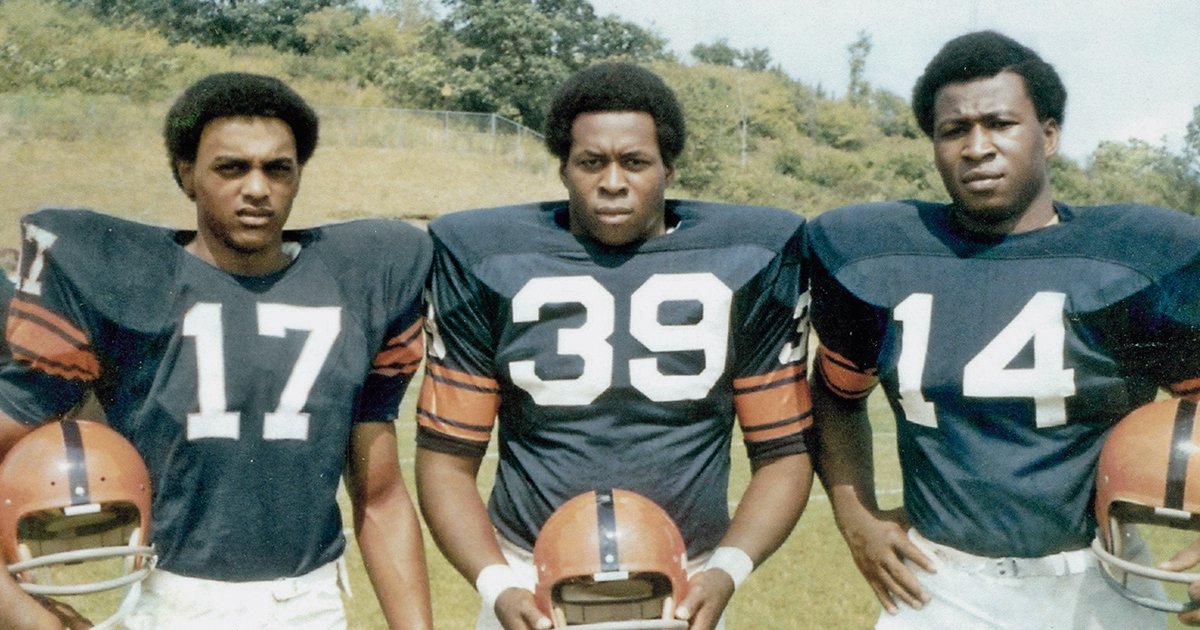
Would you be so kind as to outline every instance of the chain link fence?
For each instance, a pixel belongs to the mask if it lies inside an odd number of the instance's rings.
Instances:
[[[429,149],[463,153],[486,154],[509,163],[534,170],[547,169],[553,160],[543,146],[543,135],[498,114],[466,112],[332,106],[316,106],[321,119],[321,145],[326,146],[368,147],[386,149]],[[0,138],[31,140],[42,138],[70,141],[96,137],[116,141],[151,134],[156,138],[169,103],[139,103],[122,96],[0,95]]]
[[[322,143],[383,148],[436,148],[450,151],[488,154],[519,165],[544,168],[550,164],[550,157],[544,147],[542,135],[514,121],[494,113],[482,113],[381,108],[337,107],[319,107],[322,123]]]

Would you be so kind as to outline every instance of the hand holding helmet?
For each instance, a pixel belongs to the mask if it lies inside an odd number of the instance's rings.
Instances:
[[[675,605],[683,598],[687,588],[687,555],[681,533],[664,510],[647,498],[629,491],[616,489],[588,492],[574,497],[558,508],[541,529],[534,548],[533,557],[538,576],[535,597],[539,607],[552,619],[555,628],[567,627],[592,630],[687,629],[687,622],[674,618]]]
[[[1200,419],[1197,402],[1185,399],[1153,401],[1133,411],[1113,427],[1105,442],[1098,462],[1095,506],[1098,534],[1092,546],[1100,561],[1103,576],[1118,593],[1144,606],[1167,612],[1183,612],[1200,606],[1200,602],[1168,601],[1130,589],[1130,576],[1177,583],[1200,582],[1200,574],[1168,570],[1148,565],[1137,557],[1142,544],[1131,526],[1138,524],[1200,532],[1200,462],[1192,461],[1200,451]]]
[[[15,444],[0,463],[0,551],[8,568],[25,591],[36,596],[80,595],[125,588],[127,594],[114,615],[94,627],[100,629],[112,627],[132,609],[140,593],[140,583],[155,565],[155,556],[149,540],[151,488],[146,466],[133,445],[103,423],[88,421],[49,422],[25,436]],[[52,579],[53,567],[116,558],[124,559],[120,576],[70,583],[57,583]]]

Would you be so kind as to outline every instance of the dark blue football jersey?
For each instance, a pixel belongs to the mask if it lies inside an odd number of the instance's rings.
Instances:
[[[1200,391],[1200,221],[1180,212],[1135,205],[1095,207],[1056,206],[1061,222],[1035,231],[993,238],[968,235],[952,224],[947,206],[913,201],[851,206],[826,213],[809,224],[814,329],[822,344],[816,364],[826,383],[845,397],[864,396],[879,379],[895,412],[905,505],[915,527],[929,539],[980,555],[1031,557],[1087,546],[1095,531],[1091,506],[1096,458],[1108,429],[1132,409],[1153,399],[1159,386],[1184,395]]]
[[[284,233],[299,253],[287,269],[260,278],[231,275],[186,252],[181,244],[194,235],[84,211],[42,210],[24,219],[21,281],[9,315],[7,335],[15,360],[0,373],[0,409],[22,422],[36,423],[69,410],[89,387],[95,391],[110,424],[133,443],[145,459],[153,480],[152,537],[163,569],[184,575],[226,581],[262,580],[303,574],[340,556],[345,543],[335,494],[355,422],[394,420],[405,387],[422,358],[421,296],[432,254],[427,234],[398,221],[364,220]]]
[[[420,447],[482,457],[498,413],[499,465],[488,507],[493,523],[507,539],[531,549],[543,522],[561,503],[582,492],[615,486],[640,493],[661,504],[679,525],[692,554],[713,548],[729,526],[727,495],[732,427],[736,411],[750,456],[756,459],[804,451],[802,431],[811,423],[806,373],[807,296],[801,264],[803,217],[783,210],[672,200],[667,212],[679,222],[672,232],[626,248],[611,248],[573,236],[566,228],[566,203],[559,202],[463,212],[440,217],[429,225],[435,244],[427,369],[418,411]]]

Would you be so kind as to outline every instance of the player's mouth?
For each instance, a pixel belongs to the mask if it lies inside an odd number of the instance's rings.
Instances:
[[[603,207],[601,208],[596,208],[593,213],[597,219],[602,223],[609,224],[613,224],[625,222],[632,216],[633,212],[632,208]]]
[[[252,207],[240,209],[235,213],[238,220],[243,226],[250,227],[263,227],[268,225],[273,221],[275,214],[272,210],[265,208],[255,208]]]
[[[1000,186],[1004,177],[1002,173],[988,171],[974,170],[967,173],[959,179],[964,188],[971,192],[988,192],[993,191]]]

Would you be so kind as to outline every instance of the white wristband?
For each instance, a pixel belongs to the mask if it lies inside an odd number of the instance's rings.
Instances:
[[[705,570],[715,568],[726,572],[732,579],[736,590],[752,571],[754,567],[753,562],[749,556],[739,548],[731,546],[723,546],[715,549],[705,565]]]
[[[476,578],[475,585],[481,597],[485,610],[494,610],[496,602],[502,592],[510,588],[522,588],[532,591],[519,576],[516,571],[506,564],[493,564],[485,567]]]

